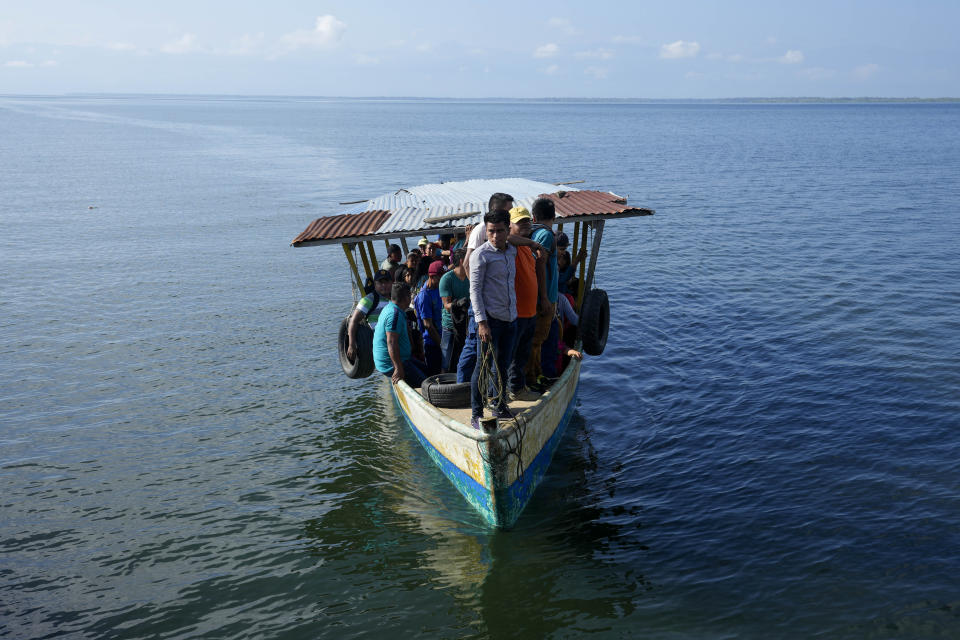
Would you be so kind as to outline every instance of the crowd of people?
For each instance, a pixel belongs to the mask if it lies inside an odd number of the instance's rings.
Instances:
[[[422,237],[417,246],[404,257],[400,245],[390,245],[387,257],[367,284],[368,292],[358,303],[348,328],[348,354],[352,360],[356,354],[356,329],[364,320],[374,329],[373,352],[375,368],[394,382],[402,380],[417,389],[427,377],[439,373],[456,373],[458,383],[471,382],[472,425],[478,429],[487,400],[491,400],[493,417],[511,419],[508,401],[529,392],[543,393],[557,378],[567,358],[582,358],[582,353],[567,347],[578,321],[571,292],[576,290],[575,268],[582,255],[570,258],[567,235],[552,230],[556,216],[554,202],[547,198],[536,199],[530,212],[505,193],[492,194],[483,221],[461,236],[441,235],[436,243]]]

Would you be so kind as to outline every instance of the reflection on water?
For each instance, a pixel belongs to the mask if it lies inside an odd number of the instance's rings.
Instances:
[[[574,625],[585,631],[608,628],[636,609],[636,600],[652,589],[636,562],[647,548],[638,542],[639,507],[626,508],[616,502],[618,469],[604,469],[591,442],[589,424],[579,412],[574,414],[546,477],[513,531],[492,530],[466,503],[425,452],[397,411],[387,384],[377,380],[375,401],[368,395],[357,399],[363,410],[348,412],[358,420],[323,437],[321,447],[350,452],[350,462],[341,466],[339,477],[323,486],[323,492],[341,492],[342,498],[333,509],[304,523],[304,538],[328,569],[352,574],[373,572],[381,578],[368,586],[384,597],[404,599],[384,576],[396,572],[398,558],[405,558],[403,580],[412,590],[428,585],[438,594],[434,605],[421,612],[427,617],[451,602],[465,634],[503,636],[526,632],[542,635]],[[367,560],[358,567],[358,552]],[[358,440],[347,445],[342,438]],[[367,592],[366,599],[379,598]]]

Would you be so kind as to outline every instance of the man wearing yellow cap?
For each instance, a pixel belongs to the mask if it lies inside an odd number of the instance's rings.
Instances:
[[[511,399],[521,394],[527,389],[524,371],[530,356],[536,320],[539,284],[538,279],[537,260],[529,246],[517,246],[515,286],[517,317],[513,352],[508,372],[508,387]],[[525,207],[517,206],[510,209],[511,234],[528,239],[532,231],[530,213]],[[545,252],[540,252],[541,258],[545,260]]]

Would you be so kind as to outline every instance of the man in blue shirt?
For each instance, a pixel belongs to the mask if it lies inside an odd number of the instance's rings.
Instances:
[[[479,429],[488,388],[485,383],[480,391],[481,379],[490,380],[497,393],[494,415],[498,418],[509,419],[511,415],[507,407],[507,384],[506,377],[512,353],[517,318],[515,284],[517,248],[506,242],[509,231],[509,213],[505,209],[488,212],[484,218],[487,240],[473,254],[469,263],[471,308],[476,322],[478,343],[477,362],[471,380],[472,427]]]
[[[441,334],[443,305],[439,290],[439,284],[443,271],[443,263],[439,260],[435,260],[429,265],[427,282],[415,298],[414,305],[418,320],[418,326],[423,336],[425,357],[427,366],[427,375],[434,375],[440,373],[442,365]]]
[[[382,310],[374,333],[373,348],[374,362],[376,369],[385,375],[391,377],[393,384],[403,380],[413,388],[419,388],[426,376],[422,370],[423,364],[413,360],[405,312],[409,306],[411,298],[409,285],[402,283],[394,283],[391,292],[391,302]]]

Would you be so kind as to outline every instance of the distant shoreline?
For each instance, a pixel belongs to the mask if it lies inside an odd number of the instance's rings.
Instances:
[[[896,98],[884,97],[754,97],[720,98],[592,98],[558,97],[526,98],[497,97],[477,98],[398,96],[334,96],[278,95],[214,94],[98,93],[69,93],[65,94],[0,94],[0,98],[34,99],[39,98],[99,98],[122,99],[126,98],[248,100],[273,100],[284,99],[325,101],[438,102],[484,103],[585,103],[608,104],[905,104],[928,103],[960,103],[960,97],[921,98],[917,97]]]

